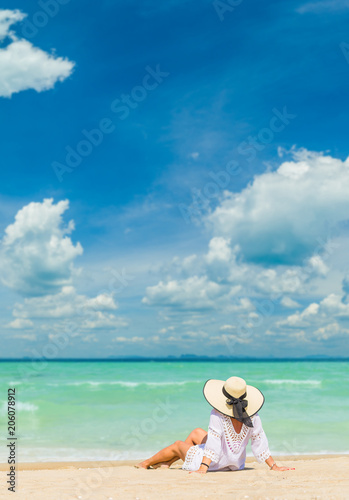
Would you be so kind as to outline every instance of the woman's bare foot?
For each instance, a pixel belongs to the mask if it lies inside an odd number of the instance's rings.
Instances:
[[[147,461],[144,461],[136,465],[133,466],[136,468],[140,468],[149,469],[150,467],[150,466]]]
[[[149,469],[150,468],[156,469],[161,468],[165,469],[170,467],[173,462],[174,461],[161,462],[157,463],[150,466],[148,461],[146,460],[134,466],[134,467],[139,468]]]

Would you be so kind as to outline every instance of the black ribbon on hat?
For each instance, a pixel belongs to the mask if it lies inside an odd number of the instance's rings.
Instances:
[[[232,406],[234,418],[249,427],[253,427],[251,419],[247,414],[245,410],[248,404],[248,402],[245,398],[247,394],[245,393],[238,398],[231,396],[223,387],[222,390],[223,394],[229,399],[225,402],[229,405]]]

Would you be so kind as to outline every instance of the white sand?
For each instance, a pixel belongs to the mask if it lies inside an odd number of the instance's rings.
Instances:
[[[15,494],[8,492],[5,485],[6,465],[1,466],[0,498],[10,498],[18,500],[65,500],[80,499],[103,500],[118,500],[205,499],[218,500],[223,499],[254,500],[258,499],[289,500],[311,499],[316,500],[343,500],[349,498],[349,456],[320,456],[318,457],[276,458],[278,464],[296,468],[296,470],[284,472],[270,471],[266,465],[261,465],[248,458],[245,471],[208,473],[203,476],[182,471],[177,463],[170,469],[145,470],[136,468],[124,462],[106,462],[90,463],[86,462],[42,464],[22,464],[17,472],[17,486]]]

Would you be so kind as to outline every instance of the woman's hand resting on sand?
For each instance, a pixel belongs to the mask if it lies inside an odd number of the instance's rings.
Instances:
[[[280,467],[275,464],[274,464],[272,468],[271,469],[271,470],[276,471],[282,471],[291,470],[295,470],[295,468],[284,467]]]
[[[202,466],[196,471],[191,471],[188,473],[192,474],[194,473],[203,475],[204,473],[205,475],[208,469],[206,466]]]

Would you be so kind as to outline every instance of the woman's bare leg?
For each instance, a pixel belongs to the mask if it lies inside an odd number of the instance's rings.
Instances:
[[[191,432],[185,440],[185,442],[192,446],[205,443],[207,439],[207,431],[201,428],[197,428],[192,431]],[[155,468],[160,467],[169,468],[172,464],[180,459],[180,457],[176,456],[178,457],[175,457],[171,460],[167,462],[162,462],[161,464],[157,464],[156,463]]]
[[[174,457],[179,457],[184,460],[187,452],[190,447],[191,446],[183,441],[176,441],[176,442],[165,448],[161,450],[152,457],[140,463],[137,467],[140,467],[148,469],[149,467],[162,462],[166,462],[171,461]]]
[[[191,432],[185,440],[184,443],[188,444],[190,447],[197,444],[201,444],[207,441],[207,431],[201,428],[196,428]],[[180,456],[174,456],[171,460],[163,461],[152,464],[153,468],[165,467],[163,468],[168,468],[175,462],[181,458]],[[156,457],[156,455],[153,457],[152,458]]]

